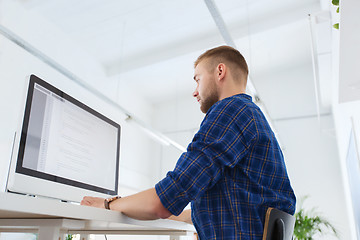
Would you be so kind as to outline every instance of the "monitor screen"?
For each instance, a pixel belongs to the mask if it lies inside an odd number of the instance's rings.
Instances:
[[[15,173],[56,183],[97,192],[109,195],[116,195],[118,186],[120,132],[120,125],[48,83],[31,74],[30,78],[21,133],[16,160]]]

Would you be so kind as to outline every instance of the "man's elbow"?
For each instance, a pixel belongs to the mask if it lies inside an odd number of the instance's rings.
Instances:
[[[154,211],[157,217],[162,219],[166,219],[170,217],[172,215],[170,211],[163,206],[161,202],[157,204],[156,203],[155,209]]]
[[[152,213],[158,218],[165,219],[171,216],[172,215],[168,209],[166,208],[165,208],[156,192],[155,188],[153,188],[152,191],[153,197],[151,198],[152,200],[151,207],[152,205]]]

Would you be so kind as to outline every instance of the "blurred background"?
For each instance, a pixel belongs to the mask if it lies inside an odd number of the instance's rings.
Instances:
[[[351,17],[356,15],[356,1],[343,2],[338,13],[330,0],[211,0],[137,0],[133,1],[115,0],[49,0],[0,0],[0,110],[1,114],[0,159],[0,186],[4,192],[14,133],[18,127],[26,86],[26,75],[34,74],[61,88],[66,92],[116,121],[122,125],[120,167],[120,194],[126,195],[152,187],[174,167],[177,160],[198,129],[204,116],[192,94],[195,88],[193,77],[193,63],[200,54],[212,47],[228,44],[237,48],[248,62],[250,73],[248,90],[254,101],[262,108],[279,140],[284,153],[289,176],[298,200],[308,196],[304,206],[308,209],[315,208],[339,230],[339,239],[357,239],[359,232],[358,212],[354,206],[359,192],[356,178],[351,178],[349,169],[354,169],[354,176],[359,176],[358,159],[360,124],[359,110],[360,88],[360,76],[357,68],[359,49],[354,43],[359,40],[359,29]],[[1,233],[0,239],[33,239],[34,235],[14,235]],[[354,144],[355,161],[348,161],[349,144]],[[141,237],[108,236],[108,239],[145,239]],[[319,236],[315,239],[337,239],[332,235]],[[340,30],[332,28],[341,19]],[[146,239],[166,239],[166,237],[147,237]],[[94,239],[104,239],[104,236],[93,236]],[[356,137],[350,141],[351,134]]]

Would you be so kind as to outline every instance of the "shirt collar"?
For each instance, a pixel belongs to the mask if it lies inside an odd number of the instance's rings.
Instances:
[[[250,101],[252,101],[252,97],[250,95],[243,93],[238,94],[231,97],[234,97],[244,98]]]
[[[241,94],[237,94],[223,99],[218,101],[210,107],[206,114],[210,113],[213,108],[217,105],[226,100],[233,98],[238,98],[245,99],[249,101],[252,101],[252,97],[251,96],[244,93],[239,93]]]

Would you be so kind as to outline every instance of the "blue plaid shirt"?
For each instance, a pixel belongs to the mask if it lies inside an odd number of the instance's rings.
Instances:
[[[174,215],[179,215],[187,204],[191,202],[192,219],[201,240],[224,239],[236,239],[249,240],[262,239],[264,221],[267,208],[273,207],[294,215],[296,199],[289,180],[281,151],[277,141],[269,125],[261,111],[252,101],[251,97],[245,94],[240,94],[216,102],[208,111],[199,130],[188,147],[186,152],[181,155],[173,171],[168,172],[167,176],[154,187],[163,205]]]

